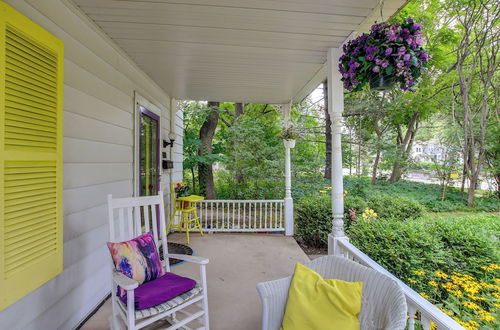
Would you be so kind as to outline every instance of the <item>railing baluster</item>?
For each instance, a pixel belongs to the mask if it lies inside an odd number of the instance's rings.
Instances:
[[[267,202],[265,202],[264,205],[264,228],[267,228]]]
[[[429,330],[430,328],[431,323],[429,319],[424,316],[421,316],[421,320],[422,328],[426,330]]]
[[[218,212],[219,204],[220,203],[216,202],[216,227],[217,229],[221,228],[219,226],[219,218],[218,214],[219,214]]]
[[[257,229],[257,204],[258,203],[254,202],[254,228],[252,229]]]
[[[238,202],[238,228],[241,229],[241,202]]]
[[[277,224],[276,219],[277,221],[276,212],[276,202],[272,202],[271,205],[271,214],[272,221],[271,228],[277,228]]]
[[[260,210],[259,215],[259,228],[257,229],[261,229],[262,227],[262,204],[263,203],[259,202],[259,206]]]
[[[408,324],[408,330],[414,330],[415,326],[415,319],[416,309],[414,306],[410,305],[408,305],[408,317],[409,315]]]
[[[246,209],[247,203],[244,202],[243,205],[243,228],[246,228]]]
[[[221,205],[222,209],[222,216],[221,221],[223,230],[224,229],[228,229],[226,228],[225,219],[226,218],[225,213],[226,204],[224,201]]]
[[[278,215],[279,211],[278,210],[280,206],[280,203],[278,202],[276,202],[274,207],[275,207],[274,217],[275,221],[274,220],[275,224],[275,228],[279,228],[279,224],[278,226],[279,220]]]
[[[285,203],[281,202],[280,203],[280,217],[279,215],[280,221],[279,219],[280,223],[280,228],[283,228],[283,204]]]
[[[235,202],[233,202],[233,210],[232,223],[232,227],[234,230],[235,226]]]
[[[202,228],[206,228],[208,223],[208,212],[207,203],[204,202],[202,203],[203,207],[203,211],[205,211],[204,220],[204,225],[203,223]]]

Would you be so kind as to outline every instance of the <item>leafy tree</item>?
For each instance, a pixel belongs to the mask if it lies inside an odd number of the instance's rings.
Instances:
[[[498,116],[499,109],[498,104],[495,99],[498,95],[500,57],[498,52],[500,47],[500,33],[498,29],[500,14],[500,7],[498,1],[492,0],[454,0],[445,2],[449,9],[448,14],[460,35],[460,39],[455,52],[456,58],[455,67],[458,74],[459,89],[462,112],[458,114],[458,121],[463,130],[463,147],[464,171],[469,180],[468,198],[467,202],[469,206],[473,206],[476,187],[478,183],[479,177],[484,165],[486,154],[486,135],[492,122],[498,124],[498,120],[491,120],[495,111]]]

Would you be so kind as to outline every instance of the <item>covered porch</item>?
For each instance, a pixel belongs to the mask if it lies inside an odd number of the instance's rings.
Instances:
[[[89,171],[90,166],[67,167],[78,175],[64,177],[66,203],[63,221],[72,223],[65,238],[72,239],[65,251],[66,264],[75,263],[79,268],[64,269],[58,295],[50,295],[55,282],[44,287],[40,295],[49,297],[52,302],[50,314],[44,314],[45,309],[31,313],[29,323],[34,330],[39,323],[73,326],[94,309],[96,302],[109,293],[111,283],[107,284],[109,259],[105,247],[107,228],[104,202],[106,195],[130,196],[136,188],[137,174],[134,153],[135,144],[132,103],[137,81],[145,86],[142,91],[159,109],[163,127],[160,138],[167,140],[176,134],[182,140],[175,118],[182,117],[177,108],[177,100],[203,100],[277,104],[282,108],[284,129],[290,125],[290,105],[302,100],[324,80],[328,81],[328,109],[332,123],[332,228],[329,237],[328,254],[345,257],[392,277],[404,290],[408,306],[408,329],[414,329],[416,320],[424,328],[455,329],[461,328],[456,322],[353,246],[344,232],[344,222],[341,135],[344,92],[338,67],[342,45],[353,36],[368,29],[376,21],[387,19],[406,4],[406,0],[292,0],[266,1],[199,0],[173,1],[64,0],[56,1],[13,0],[7,1],[66,41],[66,53],[70,60],[67,66],[70,87],[64,104],[83,117],[92,117],[116,125],[116,116],[123,116],[124,132],[99,126],[91,134],[77,124],[67,125],[64,155],[65,163],[93,161],[96,170]],[[245,204],[240,201],[226,201],[228,215],[232,207],[231,229],[222,218],[220,227],[214,227],[208,210],[213,211],[212,205],[205,209],[205,223],[215,234],[193,235],[191,244],[196,254],[211,259],[207,269],[211,325],[212,329],[260,329],[260,303],[255,287],[257,283],[291,275],[295,262],[306,263],[309,259],[293,239],[293,207],[291,179],[290,148],[286,147],[286,194],[281,201],[250,201],[235,213],[235,204]],[[182,147],[177,140],[175,148],[167,149],[178,171],[161,171],[161,187],[167,192],[169,183],[180,179]],[[105,304],[96,315],[85,323],[82,329],[108,329]],[[17,305],[15,314],[1,314],[6,324],[15,324],[15,316],[24,312],[24,305]],[[186,263],[173,268],[181,275],[192,276],[198,272]],[[87,282],[76,291],[71,277],[85,273]],[[277,231],[285,234],[265,234],[219,233],[223,231]],[[82,157],[77,139],[102,143],[89,146]],[[57,310],[71,306],[62,299],[73,301],[76,307],[60,317]],[[119,145],[119,149],[108,149],[99,139]],[[239,223],[237,218],[246,216],[251,213],[254,221]],[[81,253],[98,255],[80,264]],[[103,159],[114,166],[105,171],[99,169]],[[78,292],[86,293],[88,302],[79,303]],[[169,235],[171,241],[184,241],[184,235]],[[92,103],[84,101],[91,94],[101,101]],[[122,161],[126,166],[118,173],[115,164]],[[99,271],[91,270],[97,258],[100,262]],[[29,301],[21,303],[27,306],[37,305]],[[99,323],[103,314],[107,323]],[[95,288],[95,282],[99,282],[99,292]]]

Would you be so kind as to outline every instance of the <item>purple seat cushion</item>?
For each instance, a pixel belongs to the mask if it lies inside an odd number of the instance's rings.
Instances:
[[[189,291],[195,287],[196,283],[194,280],[168,272],[162,276],[154,280],[145,283],[137,287],[134,291],[134,295],[135,301],[134,300],[135,309],[138,310],[145,309],[165,302],[185,292]],[[120,298],[122,302],[127,303],[127,299],[126,295],[122,295]]]

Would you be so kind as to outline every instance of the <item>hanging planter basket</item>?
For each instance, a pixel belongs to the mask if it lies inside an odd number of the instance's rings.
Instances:
[[[401,22],[389,24],[385,22],[373,25],[369,33],[365,33],[350,41],[343,46],[343,54],[340,58],[339,71],[342,75],[342,80],[345,88],[350,91],[358,91],[368,84],[372,90],[384,91],[396,85],[403,90],[414,92],[417,81],[428,64],[430,56],[423,46],[424,38],[421,25],[409,18]]]
[[[292,139],[285,139],[283,140],[285,148],[288,148],[293,149],[295,146],[296,140]]]
[[[393,76],[391,76],[383,74],[373,74],[370,78],[369,83],[370,89],[378,91],[386,91],[392,89],[395,83],[395,80]]]

